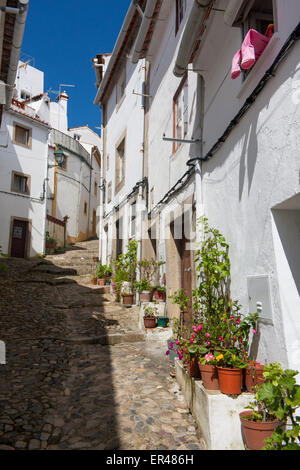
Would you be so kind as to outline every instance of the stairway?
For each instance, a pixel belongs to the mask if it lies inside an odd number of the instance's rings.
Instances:
[[[110,286],[101,287],[91,284],[90,277],[94,272],[97,266],[98,248],[98,240],[92,240],[78,243],[67,249],[64,253],[49,255],[32,269],[32,274],[36,273],[40,282],[46,282],[56,288],[58,292],[56,308],[62,310],[67,317],[68,329],[68,341],[78,343],[111,345],[120,343],[144,341],[146,332],[139,330],[139,306],[127,308],[120,304],[115,302],[114,297],[110,292]]]

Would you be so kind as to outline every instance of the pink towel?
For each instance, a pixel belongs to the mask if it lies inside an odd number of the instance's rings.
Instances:
[[[232,62],[232,70],[231,75],[232,79],[236,78],[240,75],[241,71],[241,67],[246,70],[251,68],[258,59],[262,53],[271,38],[265,36],[253,29],[250,29],[247,34],[242,44],[241,48],[234,56]]]

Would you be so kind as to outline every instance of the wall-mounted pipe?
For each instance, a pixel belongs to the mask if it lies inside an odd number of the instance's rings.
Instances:
[[[183,77],[186,72],[188,65],[196,44],[199,39],[199,33],[206,19],[208,9],[213,7],[215,0],[211,0],[204,5],[197,0],[195,0],[191,10],[182,38],[174,68],[173,72],[176,77]]]
[[[6,92],[6,103],[5,108],[7,111],[10,107],[12,101],[13,93],[14,86],[17,73],[18,66],[25,27],[26,20],[28,9],[29,0],[19,0],[19,6],[20,6],[18,14],[16,15],[14,29],[10,59],[8,72]]]
[[[150,24],[152,20],[155,9],[158,0],[148,0],[146,5],[145,10],[139,32],[135,43],[134,50],[132,58],[132,63],[135,64],[139,61],[140,55],[142,53],[143,47]]]
[[[227,25],[232,26],[235,21],[238,14],[241,8],[245,2],[245,0],[231,0],[228,5],[225,11],[224,16],[224,21]]]

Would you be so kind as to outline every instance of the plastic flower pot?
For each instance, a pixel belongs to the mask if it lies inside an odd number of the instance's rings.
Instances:
[[[193,357],[188,361],[186,363],[188,373],[190,377],[196,378],[200,378],[200,372],[198,364],[198,360],[197,357]]]
[[[156,326],[156,317],[144,317],[144,324],[145,328],[155,328]]]
[[[97,284],[100,286],[105,286],[106,281],[105,278],[101,278],[97,280]]]
[[[151,302],[152,298],[152,292],[150,291],[144,291],[140,293],[140,301],[143,302]]]
[[[246,448],[250,450],[261,450],[265,445],[264,440],[270,437],[278,426],[280,425],[280,421],[276,420],[264,422],[253,421],[251,420],[252,412],[253,411],[247,410],[240,413],[239,415],[241,423],[241,427],[243,440]]]
[[[158,316],[157,319],[157,326],[159,327],[166,328],[169,322],[169,318],[167,317]]]
[[[265,381],[263,374],[264,369],[264,365],[263,365],[253,362],[245,369],[244,370],[244,377],[245,387],[248,392],[253,393],[255,392],[255,386],[260,385]]]
[[[241,394],[242,385],[243,373],[242,369],[238,368],[225,368],[217,366],[218,376],[219,380],[219,384],[221,393],[229,395],[237,395]]]
[[[204,365],[199,362],[199,369],[201,374],[201,378],[203,382],[203,386],[208,390],[219,390],[219,383],[218,372],[216,366],[207,364]]]

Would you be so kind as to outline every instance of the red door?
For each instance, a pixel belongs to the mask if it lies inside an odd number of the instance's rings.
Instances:
[[[19,220],[14,220],[13,223],[12,233],[11,250],[11,256],[18,258],[25,258],[26,254],[26,248],[28,232],[28,222]]]

